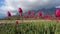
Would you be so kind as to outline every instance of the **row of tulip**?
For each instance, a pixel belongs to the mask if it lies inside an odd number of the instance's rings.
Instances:
[[[47,12],[47,14],[43,16],[43,12],[41,11],[40,11],[36,14],[33,10],[31,14],[30,10],[26,13],[28,14],[23,15],[23,10],[20,8],[18,8],[18,13],[19,11],[20,18],[24,18],[22,17],[27,18],[35,18],[36,19],[42,17],[40,18],[49,19],[56,19],[52,16],[50,16]],[[56,9],[54,13],[54,14],[57,20],[58,18],[60,21],[60,9]],[[8,10],[7,14],[9,18],[11,15],[11,14]]]

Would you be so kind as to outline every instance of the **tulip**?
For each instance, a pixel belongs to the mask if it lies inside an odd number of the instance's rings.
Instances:
[[[18,12],[21,13],[23,12],[21,8],[18,8]]]
[[[18,20],[16,20],[15,31],[16,34],[19,34],[17,33],[18,23],[19,23]]]
[[[11,14],[8,10],[7,14],[9,18],[11,15]]]
[[[28,14],[29,16],[31,13],[29,9]]]
[[[25,15],[25,18],[28,19],[30,17],[27,15]]]
[[[39,11],[38,13],[39,14],[37,15],[42,17],[42,11]]]
[[[56,9],[55,14],[56,17],[60,17],[60,9]]]
[[[20,16],[22,16],[22,24],[23,22],[23,12],[21,8],[18,8],[18,12],[20,13]]]
[[[41,18],[42,18],[43,13],[44,12],[40,11],[37,13],[38,19]]]
[[[52,19],[52,17],[48,14],[47,13],[44,17],[44,19]]]
[[[30,19],[31,19],[30,16],[31,13],[30,10],[27,12],[27,14],[29,18]]]
[[[17,19],[16,21],[16,25],[19,23]]]
[[[18,11],[20,14],[21,17],[23,12],[21,8],[18,8]]]
[[[60,20],[60,17],[57,17],[54,19],[59,20]]]
[[[47,14],[43,17],[48,18],[50,16]]]
[[[35,15],[35,13],[36,12],[32,11],[32,15]]]
[[[32,14],[31,18],[34,18],[35,14],[34,10],[33,12],[32,10]]]

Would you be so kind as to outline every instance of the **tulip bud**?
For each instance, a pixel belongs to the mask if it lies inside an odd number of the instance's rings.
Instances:
[[[56,17],[60,17],[60,9],[56,9],[55,14]]]
[[[42,16],[42,11],[39,11],[38,14],[38,16]]]
[[[35,15],[35,13],[36,12],[32,11],[32,15]]]
[[[25,15],[25,18],[28,19],[30,17],[27,15]]]
[[[21,8],[18,8],[18,12],[21,13],[23,12]]]
[[[43,17],[48,18],[50,16],[47,14]]]
[[[16,25],[19,23],[17,19],[16,21]]]
[[[52,19],[52,17],[48,14],[47,14],[43,17],[46,19]]]
[[[28,14],[29,16],[31,13],[29,9]]]
[[[11,14],[8,10],[7,14],[9,18],[11,15]]]
[[[57,17],[56,20],[60,20],[60,17]]]

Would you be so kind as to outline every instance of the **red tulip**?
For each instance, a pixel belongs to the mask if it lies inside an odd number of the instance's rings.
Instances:
[[[28,14],[29,16],[31,13],[29,9]]]
[[[23,12],[21,8],[18,8],[18,12],[21,13]]]
[[[45,19],[49,19],[51,16],[48,14],[47,13],[44,17]]]
[[[20,13],[20,16],[22,16],[22,12],[23,12],[21,8],[18,8],[18,12]]]
[[[36,12],[32,11],[32,15],[35,15],[35,13]]]
[[[42,16],[42,11],[39,11],[38,14],[38,16]]]
[[[35,12],[33,10],[32,13],[31,18],[34,18],[35,14]]]
[[[7,14],[9,18],[11,15],[11,14],[8,10]]]
[[[16,21],[16,25],[19,23],[17,19]]]
[[[47,14],[42,18],[46,19],[53,20],[54,18],[48,14]]]
[[[29,16],[27,15],[25,15],[25,18],[29,18]]]
[[[60,9],[56,9],[55,14],[56,17],[60,17]]]
[[[23,12],[21,8],[18,8],[18,13],[19,11],[21,18],[22,16],[22,24],[23,22]]]
[[[57,17],[56,20],[60,20],[60,17]]]

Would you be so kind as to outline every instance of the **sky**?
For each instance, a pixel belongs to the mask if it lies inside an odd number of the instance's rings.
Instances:
[[[36,10],[44,8],[52,8],[53,7],[60,8],[60,0],[0,0],[0,16],[3,16],[7,15],[7,11],[10,11],[12,15],[16,15],[17,12],[19,7],[21,7],[24,13],[26,10]]]

